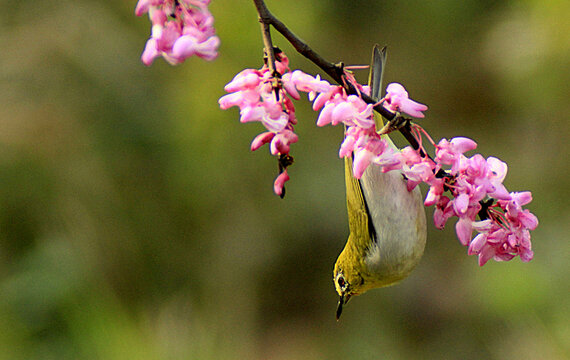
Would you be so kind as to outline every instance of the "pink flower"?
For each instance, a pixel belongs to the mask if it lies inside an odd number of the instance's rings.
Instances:
[[[537,218],[526,209],[522,210],[522,205],[528,204],[532,199],[530,192],[524,192],[520,193],[510,193],[510,200],[499,200],[496,205],[490,207],[488,211],[491,216],[488,220],[473,222],[473,229],[480,233],[469,243],[468,255],[478,255],[479,259],[479,265],[482,266],[493,257],[496,261],[506,261],[510,260],[516,256],[520,256],[521,260],[525,262],[532,260],[534,253],[532,252],[530,238],[530,230],[534,230],[538,224]]]
[[[198,39],[190,35],[185,35],[178,38],[175,42],[172,48],[172,56],[181,62],[185,59],[194,55],[196,55],[206,60],[213,60],[218,56],[217,49],[219,47],[220,41],[217,36],[213,36],[202,42],[198,42]]]
[[[357,126],[349,126],[346,131],[344,140],[340,148],[339,157],[344,157],[349,156],[354,152],[353,171],[354,177],[359,178],[361,177],[369,165],[373,163],[381,167],[387,171],[400,168],[399,152],[395,151],[389,144],[386,139],[380,136],[372,129],[363,129]]]
[[[375,164],[381,167],[381,171],[384,173],[395,170],[400,170],[402,167],[402,162],[400,158],[400,151],[395,147],[391,147],[384,137],[380,139],[385,142],[386,146],[383,148],[381,153],[376,155],[373,160],[374,164]]]
[[[441,196],[438,201],[435,208],[433,218],[434,216],[434,225],[439,229],[443,229],[446,223],[449,218],[455,215],[453,208],[453,204],[447,196]]]
[[[461,156],[466,152],[474,149],[477,147],[477,143],[470,139],[463,137],[457,137],[449,141],[446,139],[442,139],[436,146],[436,154],[435,161],[442,164],[448,165],[452,165],[451,174],[457,174],[461,166],[461,161],[465,158]]]
[[[341,123],[350,126],[354,126],[356,125],[364,129],[369,129],[375,126],[372,104],[366,104],[361,98],[354,95],[349,95],[345,101],[339,103],[335,108],[331,116],[333,125]]]
[[[251,144],[251,151],[254,151],[258,149],[262,146],[268,143],[274,138],[275,134],[276,133],[270,132],[264,132],[255,137]]]
[[[287,92],[292,97],[297,100],[301,99],[298,91],[310,93],[325,93],[330,90],[331,86],[327,81],[321,80],[319,75],[314,77],[303,72],[299,70],[296,70],[291,73],[287,73],[282,77],[282,81]]]
[[[430,188],[427,194],[424,202],[424,206],[431,206],[437,203],[445,191],[444,187],[445,183],[443,179],[434,177],[434,179],[430,180]]]
[[[407,163],[403,168],[403,172],[407,179],[410,186],[408,187],[414,188],[418,184],[422,182],[428,183],[434,176],[434,166],[433,162],[429,161],[422,158],[422,160],[414,164]]]
[[[503,200],[498,202],[499,205],[506,210],[506,216],[509,221],[516,226],[526,229],[533,230],[538,226],[538,218],[528,210],[521,208],[532,201],[532,196],[531,192],[516,192],[511,194],[511,200]]]
[[[385,100],[383,106],[387,109],[394,112],[403,112],[411,116],[418,118],[423,118],[425,114],[421,113],[429,108],[426,105],[418,103],[408,98],[408,94],[404,87],[398,83],[392,83],[387,86],[386,90],[387,94],[384,99]]]
[[[288,154],[290,150],[290,144],[298,142],[298,137],[292,130],[285,129],[275,135],[272,139],[270,148],[273,155]]]
[[[348,127],[345,132],[344,140],[341,145],[339,151],[339,158],[343,158],[351,155],[355,147],[357,139],[360,135],[359,133],[361,129],[354,127]]]
[[[235,76],[233,80],[225,86],[225,90],[231,93],[219,99],[220,108],[225,109],[234,106],[239,106],[241,115],[240,122],[260,121],[270,132],[277,133],[285,129],[288,124],[296,125],[295,109],[293,103],[288,96],[299,98],[298,90],[313,91],[317,89],[329,90],[329,86],[326,81],[322,81],[296,70],[293,74],[288,72],[282,76],[282,88],[276,90],[272,86],[272,75],[265,65],[261,70],[248,69],[244,70]],[[281,53],[278,59],[287,60],[286,56]],[[281,65],[280,70],[289,68]],[[278,97],[274,94],[278,91]],[[281,62],[277,61],[276,65]]]
[[[469,243],[471,239],[472,229],[472,221],[468,218],[464,217],[466,218],[460,218],[457,222],[455,227],[456,233],[457,236],[462,245],[467,246]]]
[[[160,54],[157,48],[157,46],[156,39],[152,38],[147,41],[147,42],[141,56],[141,60],[144,64],[148,66],[152,64],[152,63],[156,57],[160,56]]]
[[[297,70],[291,73],[289,69],[289,59],[282,53],[277,53],[275,66],[281,77],[275,78],[266,65],[259,70],[247,69],[240,72],[224,87],[229,93],[219,99],[220,108],[225,109],[235,106],[240,108],[240,122],[260,122],[268,131],[257,136],[251,143],[251,151],[257,150],[265,144],[270,144],[270,151],[272,155],[279,156],[288,155],[290,151],[290,145],[298,141],[298,137],[294,132],[293,126],[297,123],[294,104],[291,98],[300,99],[299,91],[308,92],[329,92],[331,87],[329,83]],[[289,175],[284,170],[275,181],[274,188],[276,194],[283,195],[283,184],[289,180]],[[281,163],[280,166],[287,167]]]
[[[219,103],[222,110],[234,106],[240,107],[240,122],[244,122],[260,121],[268,130],[276,133],[284,129],[291,122],[295,123],[294,116],[294,108],[291,102],[284,101],[286,93],[281,90],[280,101],[278,101],[272,88],[269,84],[271,81],[271,75],[267,68],[261,70],[247,69],[237,74],[231,82],[226,85],[225,90],[232,92],[219,99]]]
[[[372,104],[367,104],[359,97],[355,95],[347,96],[344,90],[340,90],[336,87],[327,93],[323,93],[316,98],[313,108],[318,109],[325,105],[319,116],[317,122],[317,126],[324,126],[330,124],[334,126],[341,123],[347,126],[357,126],[363,129],[368,129],[373,128],[375,124],[373,114]]]
[[[208,9],[209,0],[139,0],[134,13],[138,16],[148,13],[152,24],[151,35],[140,58],[146,66],[151,65],[155,58],[161,56],[172,65],[179,64],[189,57],[196,55],[206,60],[212,60],[216,58],[220,40],[215,34],[213,26],[214,19]]]
[[[263,72],[259,70],[251,69],[245,69],[239,73],[233,78],[231,82],[227,84],[224,88],[225,91],[230,92],[234,92],[243,90],[248,89],[255,89],[260,83],[263,79]]]
[[[470,243],[468,251],[468,255],[478,255],[479,259],[479,265],[482,266],[493,257],[496,261],[508,261],[518,255],[524,263],[532,260],[534,254],[531,249],[530,236],[528,229],[511,227],[506,228],[491,220],[484,220],[473,224],[474,229],[480,232]]]
[[[139,0],[136,6],[135,13],[136,16],[141,16],[149,11],[150,6],[157,7],[163,3],[163,0]]]
[[[487,160],[488,168],[491,173],[489,176],[489,184],[491,188],[488,195],[494,198],[505,200],[510,199],[511,196],[508,192],[505,187],[502,183],[506,176],[508,167],[507,164],[494,157],[489,157]]]
[[[331,86],[328,92],[324,92],[315,97],[313,101],[313,110],[318,111],[327,104],[331,105],[339,101],[341,101],[347,97],[345,90],[340,86]],[[337,100],[330,101],[330,100],[336,98],[334,97],[338,97]],[[321,126],[323,125],[318,125]]]
[[[274,193],[282,197],[283,197],[284,193],[284,186],[285,182],[289,181],[290,178],[286,170],[279,174],[278,177],[275,179],[274,184]]]

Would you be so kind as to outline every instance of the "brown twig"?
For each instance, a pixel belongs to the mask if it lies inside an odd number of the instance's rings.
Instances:
[[[373,99],[365,94],[358,92],[354,85],[347,81],[343,81],[344,71],[344,67],[342,63],[335,64],[327,60],[317,53],[306,43],[297,36],[283,23],[270,12],[263,0],[253,0],[257,10],[259,20],[262,26],[262,33],[266,50],[270,55],[269,59],[274,61],[273,49],[269,32],[269,25],[273,26],[278,32],[284,36],[287,40],[296,50],[299,53],[305,57],[317,66],[339,84],[343,85],[348,94],[360,95],[365,102],[371,104],[378,103]],[[415,138],[412,134],[409,127],[404,126],[398,129],[414,149],[419,149],[419,145]],[[373,109],[389,121],[394,120],[396,115],[379,104]]]

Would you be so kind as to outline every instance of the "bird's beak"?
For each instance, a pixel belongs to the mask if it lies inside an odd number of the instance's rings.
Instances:
[[[337,308],[336,314],[336,318],[337,322],[339,320],[342,313],[344,302],[344,294],[340,296]]]
[[[339,320],[342,313],[343,307],[349,300],[351,296],[352,295],[348,294],[343,293],[340,297],[339,300],[336,313],[336,318],[337,322]]]

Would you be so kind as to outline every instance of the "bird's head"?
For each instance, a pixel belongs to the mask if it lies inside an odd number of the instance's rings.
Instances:
[[[361,294],[367,290],[365,279],[362,274],[363,272],[361,267],[366,265],[361,263],[360,259],[355,256],[350,255],[350,249],[345,248],[338,258],[334,268],[333,279],[335,286],[337,292],[340,296],[336,314],[337,321],[339,319],[343,309],[343,306],[349,301],[351,297]]]

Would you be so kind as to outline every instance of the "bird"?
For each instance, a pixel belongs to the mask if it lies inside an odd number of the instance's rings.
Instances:
[[[337,322],[345,306],[352,297],[362,294],[369,290],[393,285],[409,276],[423,255],[427,236],[426,217],[420,190],[416,186],[412,191],[408,191],[405,176],[397,170],[382,173],[380,166],[370,164],[359,180],[353,176],[353,155],[344,157],[345,171],[346,199],[349,229],[349,237],[334,266],[333,279],[339,298],[336,314]],[[380,98],[383,73],[386,61],[386,48],[374,45],[369,77],[369,82],[371,97],[376,100]],[[376,129],[382,129],[381,118],[376,118]],[[390,138],[386,138],[391,147],[396,147]]]

